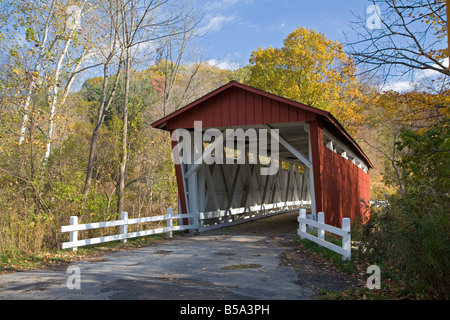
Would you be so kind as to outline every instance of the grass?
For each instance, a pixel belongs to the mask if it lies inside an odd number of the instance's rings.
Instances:
[[[331,250],[321,246],[307,239],[301,239],[298,237],[296,237],[295,242],[299,244],[305,248],[317,253],[321,257],[328,260],[341,271],[351,274],[356,272],[357,268],[354,260],[348,260],[344,261],[341,255]],[[325,240],[336,245],[341,246],[342,242],[341,237],[337,237],[325,231]],[[307,232],[317,237],[317,230],[312,230]]]
[[[262,266],[258,264],[239,264],[237,265],[232,265],[221,268],[224,270],[231,270],[246,269],[259,268]]]
[[[397,275],[399,271],[392,266],[388,266],[383,264],[378,264],[381,270],[381,289],[368,289],[366,286],[367,279],[370,275],[366,273],[367,269],[370,265],[368,261],[363,258],[358,258],[360,255],[352,253],[352,259],[349,261],[343,261],[342,256],[309,240],[296,237],[294,241],[297,245],[310,251],[315,253],[319,258],[324,259],[329,262],[340,271],[353,275],[360,280],[361,286],[353,287],[344,292],[320,290],[322,300],[393,300],[416,299],[426,299],[426,296],[422,295],[414,294],[408,291],[404,282],[400,280]],[[341,246],[341,238],[325,234],[325,240]],[[308,233],[317,235],[317,231],[312,231]]]

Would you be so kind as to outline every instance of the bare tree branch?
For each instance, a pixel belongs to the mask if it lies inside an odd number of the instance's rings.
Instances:
[[[403,74],[415,70],[431,70],[450,77],[450,67],[443,65],[444,57],[449,54],[443,51],[448,47],[445,38],[441,34],[446,28],[447,21],[445,13],[445,2],[439,1],[371,0],[372,4],[380,8],[380,27],[372,30],[364,17],[358,16],[352,27],[358,39],[346,45],[356,64],[368,68],[363,73],[371,73],[383,68],[386,76],[393,76],[392,72],[399,70]]]

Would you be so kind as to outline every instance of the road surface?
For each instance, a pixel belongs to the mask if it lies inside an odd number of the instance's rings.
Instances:
[[[293,249],[292,240],[298,227],[296,219],[297,213],[292,213],[267,218],[235,226],[206,232],[193,236],[179,235],[173,238],[147,247],[111,253],[90,261],[81,261],[54,269],[20,272],[0,275],[0,299],[41,300],[112,300],[215,300],[219,299],[232,300],[296,300],[315,299],[317,295],[317,286],[313,287],[301,279],[293,266],[282,261],[282,253]]]

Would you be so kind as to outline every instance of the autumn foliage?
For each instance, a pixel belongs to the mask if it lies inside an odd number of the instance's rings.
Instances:
[[[86,1],[82,31],[66,29],[65,1],[26,1],[0,3],[0,266],[20,257],[44,251],[57,251],[62,241],[61,226],[67,224],[71,215],[80,216],[80,223],[112,220],[118,217],[119,192],[121,207],[133,217],[149,216],[177,206],[177,190],[173,165],[170,158],[171,144],[170,137],[150,127],[151,123],[232,80],[331,112],[356,140],[375,165],[371,173],[371,197],[384,205],[372,207],[370,220],[360,239],[360,259],[385,265],[412,292],[428,298],[449,298],[450,219],[449,214],[450,91],[448,61],[448,44],[444,41],[448,33],[443,1],[373,1],[378,4],[387,4],[393,14],[385,18],[386,28],[369,32],[358,44],[367,46],[358,52],[351,45],[349,50],[315,30],[299,27],[286,36],[281,48],[254,48],[248,65],[236,70],[224,70],[200,61],[182,61],[171,48],[180,42],[179,54],[188,51],[185,42],[187,31],[173,28],[163,42],[154,42],[155,52],[138,55],[137,41],[129,44],[126,73],[115,21],[124,15],[108,16],[114,9],[109,1]],[[414,82],[414,87],[404,91],[385,90],[380,80],[390,78],[384,72],[405,65],[414,71],[438,72],[439,76]],[[373,77],[358,73],[356,64],[366,63],[368,71],[379,72]],[[412,24],[422,27],[416,35],[408,27]],[[130,34],[139,35],[145,34],[142,29]],[[86,183],[87,171],[90,171],[90,184]],[[96,150],[90,153],[95,136]],[[82,72],[100,70],[95,75]],[[155,1],[162,6],[169,1]]]
[[[300,27],[285,37],[283,48],[274,48],[270,47],[265,49],[259,48],[253,52],[250,59],[251,67],[250,85],[299,102],[331,112],[342,123],[351,131],[355,130],[349,125],[361,118],[358,111],[357,99],[361,99],[361,94],[358,88],[355,67],[350,57],[344,53],[342,44],[331,40],[316,31]]]

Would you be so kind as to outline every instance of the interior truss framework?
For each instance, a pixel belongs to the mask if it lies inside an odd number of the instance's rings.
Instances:
[[[238,155],[225,148],[225,140],[229,139],[224,128],[220,128],[223,139],[223,160],[221,164],[215,163],[208,164],[192,154],[190,163],[180,163],[181,171],[188,213],[198,213],[199,231],[211,229],[234,224],[271,215],[305,208],[315,215],[314,196],[314,184],[311,155],[309,143],[310,138],[308,123],[290,123],[286,124],[253,126],[257,129],[265,129],[279,141],[276,165],[278,169],[274,175],[261,175],[261,169],[270,165],[266,158],[250,153],[248,142],[245,146],[245,164],[236,164]],[[202,153],[203,159],[211,158],[211,150],[217,150],[216,140],[210,144],[203,143]],[[195,149],[193,133],[191,130],[192,149]],[[230,157],[234,159],[234,163],[230,164]]]

